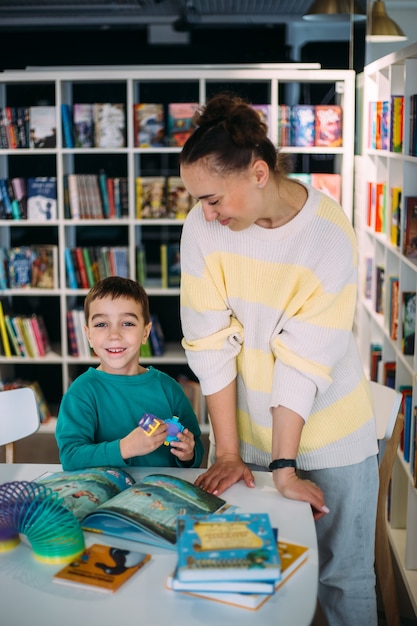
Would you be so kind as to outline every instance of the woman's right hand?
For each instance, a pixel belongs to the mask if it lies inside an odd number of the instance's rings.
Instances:
[[[244,480],[248,487],[255,487],[254,477],[251,471],[244,463],[239,455],[227,454],[217,458],[214,464],[210,466],[206,472],[197,477],[195,484],[204,490],[215,495],[220,495],[228,488],[240,480]]]

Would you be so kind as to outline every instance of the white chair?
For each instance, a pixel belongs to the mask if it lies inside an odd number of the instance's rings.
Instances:
[[[5,446],[5,459],[6,463],[14,463],[14,443],[19,440],[36,432],[40,425],[40,421],[36,398],[34,391],[28,387],[13,389],[0,392],[0,446]]]
[[[404,418],[400,411],[402,395],[396,390],[378,383],[371,381],[370,386],[377,428],[377,436],[380,441],[381,454],[379,469],[379,487],[377,511],[375,543],[375,565],[377,584],[383,606],[387,626],[401,626],[394,572],[387,528],[387,502],[391,477],[403,428]]]

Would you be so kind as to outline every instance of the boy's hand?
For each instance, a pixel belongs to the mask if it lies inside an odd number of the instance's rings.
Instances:
[[[127,459],[137,456],[142,456],[153,452],[163,444],[168,433],[168,427],[163,421],[161,424],[152,434],[149,434],[140,427],[136,428],[124,438],[120,440],[120,447],[122,458]]]
[[[171,453],[177,457],[181,461],[185,462],[192,461],[194,457],[194,449],[195,445],[194,436],[192,432],[185,428],[183,432],[179,432],[176,436],[179,441],[174,440],[170,443]]]

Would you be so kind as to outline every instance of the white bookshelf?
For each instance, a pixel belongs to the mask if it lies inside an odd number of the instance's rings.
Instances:
[[[64,249],[85,242],[89,245],[127,245],[129,252],[130,277],[136,279],[135,248],[156,230],[162,238],[179,240],[182,224],[180,220],[141,220],[136,218],[135,203],[135,177],[141,175],[178,175],[178,156],[180,147],[138,148],[134,146],[133,104],[139,102],[169,102],[194,101],[203,104],[210,95],[224,89],[232,89],[254,103],[270,104],[272,116],[270,132],[275,143],[278,136],[278,108],[281,103],[297,104],[303,96],[311,99],[311,104],[321,104],[320,97],[315,94],[318,88],[343,108],[343,146],[335,148],[282,148],[309,163],[313,159],[331,159],[334,173],[340,173],[342,181],[342,206],[348,216],[352,217],[355,85],[355,76],[352,70],[321,70],[317,65],[262,64],[243,66],[175,66],[32,68],[16,71],[5,71],[0,74],[0,106],[37,104],[41,101],[56,106],[57,147],[53,149],[0,149],[0,177],[19,176],[58,176],[58,218],[50,222],[33,222],[26,220],[0,220],[0,245],[7,247],[30,243],[34,240],[41,243],[53,243],[59,246],[59,286],[55,291],[35,290],[4,290],[0,295],[15,312],[41,312],[46,320],[54,351],[42,359],[0,356],[0,374],[2,378],[33,378],[39,381],[47,399],[56,405],[72,380],[96,361],[92,358],[73,358],[68,350],[66,311],[82,303],[87,291],[70,289],[66,286]],[[64,175],[71,173],[85,173],[89,162],[93,168],[91,174],[103,167],[110,176],[127,176],[129,188],[129,214],[122,219],[76,220],[64,218]],[[126,147],[115,149],[73,149],[64,147],[60,104],[83,102],[121,102],[125,103],[127,139]],[[143,364],[153,364],[173,375],[189,372],[181,342],[178,289],[160,289],[154,286],[147,289],[150,297],[151,311],[158,314],[167,340],[165,356],[143,359]]]
[[[367,65],[358,83],[363,95],[363,132],[362,155],[356,157],[355,172],[355,202],[354,221],[359,244],[359,294],[356,321],[356,333],[365,369],[370,374],[370,347],[372,342],[382,346],[382,361],[396,363],[395,385],[398,390],[404,385],[412,386],[412,407],[417,406],[417,350],[411,355],[404,355],[402,345],[402,291],[417,291],[417,263],[403,255],[405,197],[417,195],[417,157],[409,155],[410,95],[417,93],[417,44],[413,44]],[[417,518],[417,494],[410,464],[404,461],[404,453],[399,448],[392,481],[389,509],[389,535],[393,551],[414,611],[417,615],[417,543],[415,533]],[[403,151],[399,153],[369,147],[368,136],[370,125],[369,102],[389,100],[392,95],[404,95]],[[386,182],[387,195],[385,227],[382,232],[375,232],[374,225],[367,224],[368,182]],[[401,216],[401,238],[398,246],[391,241],[391,206],[389,190],[393,187],[402,187]],[[397,339],[393,339],[390,330],[390,307],[389,276],[397,276],[399,280],[399,292],[398,303],[399,311]],[[385,270],[385,287],[383,299],[383,313],[375,312],[376,292],[375,268],[378,264]],[[365,266],[367,257],[373,260],[370,297],[365,296],[366,271]]]

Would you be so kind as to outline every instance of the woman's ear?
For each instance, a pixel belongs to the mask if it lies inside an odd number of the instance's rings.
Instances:
[[[269,178],[269,168],[266,162],[260,159],[255,161],[252,166],[255,178],[257,188],[261,189],[265,186]]]

